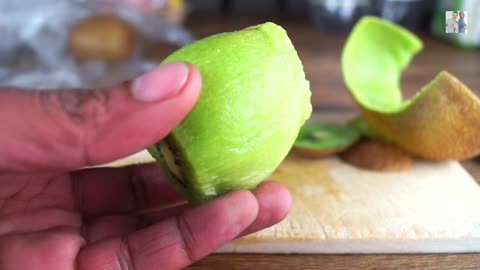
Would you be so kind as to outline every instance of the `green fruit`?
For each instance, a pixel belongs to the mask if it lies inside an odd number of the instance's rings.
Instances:
[[[346,126],[341,126],[341,125],[325,123],[326,124],[309,124],[302,127],[294,144],[294,151],[305,156],[312,157],[322,157],[343,151],[354,143],[360,137],[360,133],[356,129]]]
[[[400,88],[400,79],[402,70],[409,64],[414,55],[422,49],[422,42],[412,33],[398,25],[378,18],[366,16],[359,21],[348,38],[342,53],[342,68],[344,80],[352,95],[362,108],[362,118],[352,125],[364,127],[363,132],[375,137],[394,143],[402,149],[413,155],[432,160],[460,160],[472,157],[480,153],[480,100],[460,81],[446,71],[441,71],[437,76],[412,98],[408,100],[402,100],[402,94]]]
[[[164,63],[175,61],[185,61],[194,64],[200,71],[203,83],[201,95],[191,112],[164,140],[149,148],[150,152],[163,168],[174,187],[192,203],[198,203],[236,189],[252,189],[271,173],[284,159],[293,145],[300,128],[311,113],[309,82],[305,78],[302,64],[293,46],[284,29],[273,23],[266,23],[234,32],[218,34],[195,42],[180,49],[165,59]]]

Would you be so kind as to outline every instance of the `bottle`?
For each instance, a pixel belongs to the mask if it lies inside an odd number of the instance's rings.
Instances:
[[[447,40],[453,44],[463,48],[480,48],[480,3],[476,0],[459,0],[455,1],[447,0],[438,1],[432,18],[431,27],[431,32],[435,35]],[[460,12],[462,12],[466,23],[466,28],[464,32],[457,31],[453,33],[447,33],[447,23],[449,18],[450,20],[454,11],[458,14],[457,21],[460,16]]]
[[[350,30],[353,26],[362,16],[369,15],[374,15],[403,26],[412,30],[416,30],[421,24],[422,19],[425,13],[425,0],[334,0],[309,0],[311,16],[315,29],[328,32],[345,32]]]

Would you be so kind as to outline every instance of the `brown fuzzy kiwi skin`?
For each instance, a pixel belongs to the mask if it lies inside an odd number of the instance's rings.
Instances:
[[[366,138],[363,138],[349,148],[345,151],[339,154],[339,157],[344,161],[354,166],[364,169],[376,171],[400,171],[409,169],[414,164],[414,159],[409,155],[393,144],[378,140]]]
[[[411,105],[401,112],[393,114],[380,113],[363,109],[362,113],[366,120],[390,141],[391,141],[410,154],[427,159],[436,161],[449,160],[464,160],[480,154],[480,100],[462,82],[446,71],[442,71],[428,86],[430,90],[422,92]]]

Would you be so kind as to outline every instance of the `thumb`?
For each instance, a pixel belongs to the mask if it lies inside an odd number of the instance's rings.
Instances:
[[[139,151],[158,141],[168,134],[185,116],[191,109],[198,98],[201,86],[201,77],[196,68],[189,64],[178,62],[160,66],[132,82],[127,82],[110,89],[55,91],[24,91],[16,89],[0,89],[0,153],[0,171],[67,170],[104,163]]]

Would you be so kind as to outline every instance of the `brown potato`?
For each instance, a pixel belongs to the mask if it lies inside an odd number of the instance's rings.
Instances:
[[[132,26],[118,17],[113,15],[96,15],[85,18],[76,23],[72,28],[70,32],[68,44],[70,52],[79,60],[95,60],[116,61],[126,59],[132,54],[135,43],[135,32]]]

